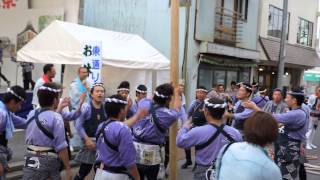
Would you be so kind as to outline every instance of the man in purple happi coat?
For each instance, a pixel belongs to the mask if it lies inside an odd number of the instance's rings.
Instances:
[[[179,93],[179,88],[173,88],[171,84],[163,84],[158,86],[154,92],[153,101],[149,99],[144,99],[139,102],[139,108],[146,108],[150,110],[150,114],[144,118],[138,121],[133,127],[134,144],[137,151],[137,157],[136,161],[141,179],[147,178],[148,180],[157,179],[158,171],[159,173],[160,164],[163,163],[163,146],[165,142],[165,136],[169,128],[179,117],[179,113],[181,106],[181,101]],[[169,109],[169,105],[172,100],[173,105],[171,110]]]
[[[26,127],[26,120],[15,115],[14,112],[18,111],[20,109],[23,102],[26,98],[26,94],[24,89],[22,87],[18,86],[14,86],[10,88],[9,87],[6,93],[4,94],[3,98],[0,102],[0,179],[5,179],[9,166],[8,167],[8,162],[12,157],[12,153],[11,149],[6,145],[8,145],[8,141],[12,139],[14,130],[14,128],[18,128],[25,129]]]
[[[25,157],[25,166],[23,170],[23,180],[35,179],[44,180],[46,179],[57,180],[61,179],[59,170],[61,165],[59,159],[62,161],[66,171],[66,180],[72,180],[72,174],[68,156],[68,147],[65,135],[64,123],[61,115],[55,112],[59,102],[59,94],[61,90],[57,88],[56,84],[52,83],[47,83],[39,87],[38,93],[38,97],[40,108],[34,110],[29,113],[26,132],[26,137],[27,151]]]
[[[213,165],[221,148],[228,143],[233,142],[242,141],[242,137],[238,130],[232,127],[225,125],[223,120],[223,116],[226,110],[227,105],[224,101],[217,97],[205,100],[204,110],[204,114],[208,123],[205,125],[196,127],[192,127],[192,122],[188,120],[180,130],[177,136],[176,142],[178,147],[186,149],[189,149],[195,146],[195,157],[196,165],[194,171],[194,180],[201,180],[206,178],[206,172],[209,167]]]

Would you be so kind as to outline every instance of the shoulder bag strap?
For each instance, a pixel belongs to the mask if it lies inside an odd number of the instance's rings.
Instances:
[[[103,137],[103,138],[106,145],[113,150],[118,152],[118,147],[115,145],[114,145],[108,141],[107,137],[105,133],[105,131],[104,131],[108,124],[112,123],[113,122],[115,121],[113,120],[109,120],[105,122],[97,135],[96,139],[97,137],[97,140],[102,133]]]
[[[52,140],[54,139],[54,138],[53,134],[46,129],[40,122],[38,117],[40,113],[45,112],[43,111],[41,112],[35,111],[35,115],[34,118],[37,126],[46,136]]]
[[[203,149],[209,145],[218,137],[221,132],[222,128],[223,130],[224,124],[219,127],[215,125],[211,124],[209,124],[216,128],[216,132],[210,137],[208,141],[202,144],[195,146],[196,151],[197,150],[199,150]]]
[[[156,109],[161,108],[158,106],[154,106],[154,104],[152,104],[151,111],[151,122],[152,120],[154,124],[158,130],[162,133],[166,133],[166,130],[160,126],[158,118],[156,115]]]

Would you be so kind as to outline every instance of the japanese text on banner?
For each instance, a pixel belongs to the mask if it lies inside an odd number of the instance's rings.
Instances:
[[[82,66],[83,66],[87,68],[89,73],[89,77],[88,79],[92,84],[95,83],[100,83],[101,81],[101,74],[102,62],[101,58],[102,54],[101,46],[101,42],[84,42],[83,45],[82,51],[83,59]]]

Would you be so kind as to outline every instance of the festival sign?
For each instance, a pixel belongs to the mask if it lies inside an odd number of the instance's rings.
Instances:
[[[90,82],[90,84],[99,83],[101,82],[101,74],[102,62],[101,58],[102,54],[101,47],[101,42],[97,42],[95,41],[93,42],[85,42],[83,43],[82,52],[83,57],[82,66],[87,68],[89,73],[89,77],[88,79]]]

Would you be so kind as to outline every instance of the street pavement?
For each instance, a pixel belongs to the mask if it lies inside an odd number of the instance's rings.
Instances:
[[[24,139],[25,135],[24,131],[17,131],[19,132],[15,132],[13,139],[9,142],[9,147],[11,147],[14,153],[13,158],[11,162],[23,161],[24,158],[23,158],[26,147]],[[178,151],[178,156],[177,156],[179,160],[178,163],[178,174],[179,180],[192,180],[193,175],[192,172],[192,167],[187,168],[189,169],[184,170],[180,169],[181,164],[183,164],[184,160],[184,153],[183,149]],[[320,130],[319,129],[316,133],[315,143],[319,148],[314,150],[309,150],[306,152],[310,155],[315,155],[319,157],[320,157]],[[320,179],[320,175],[316,175],[308,173],[307,178],[309,180],[318,180]],[[320,165],[320,161],[318,157],[318,160],[311,160],[309,163],[317,165]],[[90,176],[85,179],[87,180],[92,180],[93,178],[93,174],[92,172]],[[75,175],[78,169],[79,168],[73,168],[74,173]],[[63,176],[63,171],[62,174]]]

